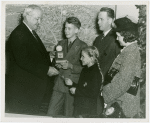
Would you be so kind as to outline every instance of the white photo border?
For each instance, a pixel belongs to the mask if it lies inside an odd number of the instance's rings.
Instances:
[[[79,122],[96,122],[94,123],[101,122],[149,122],[149,76],[149,52],[149,10],[149,1],[2,1],[1,4],[1,116],[2,122],[53,122],[51,123],[56,122],[56,123],[61,122],[65,123],[68,122],[74,123]],[[73,4],[80,5],[122,5],[146,5],[147,7],[147,23],[146,50],[146,73],[146,118],[142,119],[134,118],[136,119],[119,119],[113,118],[115,119],[94,118],[86,118],[82,119],[76,118],[52,118],[44,116],[28,116],[22,117],[22,115],[17,115],[20,117],[16,117],[15,115],[11,117],[6,117],[5,110],[5,68],[5,30],[6,26],[5,21],[6,18],[5,17],[6,11],[5,13],[5,8],[7,4],[38,4],[36,5],[44,4],[63,5],[75,5]]]

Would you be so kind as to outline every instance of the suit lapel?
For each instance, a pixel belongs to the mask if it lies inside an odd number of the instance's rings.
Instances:
[[[25,27],[27,26],[23,23],[22,22],[23,27],[26,31],[31,39],[32,39],[32,43],[37,46],[34,46],[42,53],[44,53],[42,52],[47,53],[45,52],[46,50],[40,38],[38,36],[38,42],[37,40],[33,35],[28,28],[29,27]]]
[[[38,43],[41,48],[42,51],[46,53],[47,53],[44,45],[38,35],[37,39],[38,37]]]
[[[72,45],[72,46],[69,51],[68,53],[67,53],[65,58],[67,59],[73,55],[75,52],[76,54],[76,50],[77,52],[80,46],[79,43],[80,45],[80,40],[77,38],[76,38]],[[68,44],[67,43],[67,45],[68,45]]]
[[[100,40],[100,44],[99,48],[100,56],[103,50],[104,51],[105,50],[108,45],[109,47],[109,45],[111,41],[109,38],[110,38],[110,34],[111,36],[113,32],[112,30],[102,39],[104,40]]]
[[[29,42],[31,46],[32,44],[34,48],[35,47],[42,55],[46,57],[46,58],[49,63],[50,59],[49,56],[42,42],[39,37],[39,41],[40,41],[39,43],[30,31],[27,26],[23,23],[22,24],[22,29],[23,29],[26,34],[27,32],[27,34],[29,38]],[[40,44],[41,42],[42,44]]]

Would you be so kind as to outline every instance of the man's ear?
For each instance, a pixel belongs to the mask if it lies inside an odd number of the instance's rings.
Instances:
[[[116,28],[117,27],[114,22],[114,20],[111,25],[113,27],[111,28]]]
[[[110,25],[112,24],[113,20],[112,18],[109,18],[108,21]]]
[[[31,18],[30,17],[29,15],[25,15],[27,16],[25,17],[27,21]]]

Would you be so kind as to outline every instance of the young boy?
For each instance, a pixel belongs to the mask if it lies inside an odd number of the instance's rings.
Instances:
[[[70,78],[72,80],[77,84],[82,68],[80,61],[80,56],[81,50],[87,46],[87,44],[80,40],[77,35],[81,26],[81,24],[78,18],[74,17],[70,17],[66,19],[65,24],[65,34],[67,39],[65,39],[61,41],[58,42],[58,45],[62,47],[63,55],[64,55],[64,59],[68,61],[66,63],[62,63],[56,64],[56,68],[57,66],[59,69],[59,74],[54,81],[55,85],[54,84],[53,92],[50,103],[47,115],[51,116],[56,115],[60,115],[60,111],[61,113],[63,109],[64,111],[64,116],[69,117],[71,117],[73,113],[73,106],[74,98],[69,92],[69,88],[65,85],[64,80],[62,77],[66,78]]]

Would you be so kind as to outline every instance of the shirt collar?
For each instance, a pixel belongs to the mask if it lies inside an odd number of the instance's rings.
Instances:
[[[23,20],[23,22],[27,27],[30,31],[32,34],[32,30]]]
[[[104,33],[104,36],[106,36],[112,28],[110,29]]]
[[[71,43],[75,42],[76,39],[78,39],[78,37],[76,37],[74,41],[70,42],[68,41],[68,46]],[[67,40],[68,40],[68,39]]]

